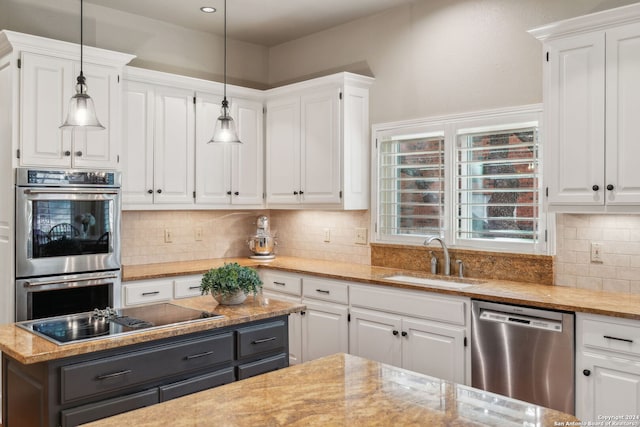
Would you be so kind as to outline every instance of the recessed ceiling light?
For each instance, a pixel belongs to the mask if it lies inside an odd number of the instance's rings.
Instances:
[[[212,13],[216,12],[216,8],[207,6],[204,6],[200,8],[201,11],[205,13]]]

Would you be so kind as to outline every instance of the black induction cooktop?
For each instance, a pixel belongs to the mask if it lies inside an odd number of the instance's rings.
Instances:
[[[117,309],[106,308],[102,310],[98,309],[89,312],[32,320],[17,323],[18,326],[57,344],[61,345],[122,335],[139,331],[165,327],[187,322],[195,322],[215,318],[220,318],[224,315],[184,307],[169,303],[161,303],[150,305]]]

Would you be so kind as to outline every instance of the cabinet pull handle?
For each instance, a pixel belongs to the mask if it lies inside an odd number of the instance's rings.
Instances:
[[[583,375],[585,376],[589,376],[591,375],[591,371],[587,369],[584,369],[583,371]]]
[[[597,185],[593,185],[592,188],[593,191],[597,191],[599,190],[599,186]]]
[[[274,337],[269,337],[271,338],[260,339],[252,341],[252,344],[259,344],[267,342],[276,340],[278,338]]]
[[[144,292],[140,295],[145,296],[149,296],[156,295],[160,293],[160,291],[153,291],[149,292]]]
[[[151,189],[147,190],[148,195],[149,194],[152,194],[154,192],[152,191],[154,190]]]
[[[105,374],[97,376],[96,378],[97,380],[101,380],[113,378],[121,376],[128,374],[132,372],[132,370],[128,369],[109,374]]]
[[[69,156],[71,155],[71,151],[67,150],[65,152],[64,150],[64,154],[65,156]]]
[[[158,189],[156,192],[159,194],[162,193],[162,189]]]
[[[196,286],[191,286],[187,289],[192,290],[198,289],[201,287],[198,285],[194,285]]]
[[[327,294],[330,294],[330,291],[321,289],[316,289],[316,292]]]
[[[298,191],[293,191],[294,196],[295,195],[298,195],[299,194]]]
[[[399,333],[399,331],[395,330],[392,331],[392,332],[394,336],[397,336]]]
[[[75,151],[75,156],[80,157],[81,157],[83,153],[81,152],[83,151],[77,151],[76,153]]]
[[[274,285],[282,286],[286,286],[287,285],[283,282],[279,282],[275,281],[274,282],[273,281]]]
[[[631,343],[633,343],[633,340],[624,338],[620,338],[606,335],[602,336],[606,339],[608,339],[620,341]]]
[[[226,192],[227,195],[231,195],[232,194],[232,190],[231,192],[230,190]]]
[[[612,191],[614,188],[615,187],[611,184],[608,184],[606,188],[607,190]]]
[[[405,331],[402,331],[401,335],[404,337],[407,337],[408,335],[409,334]]]
[[[235,196],[239,196],[239,191],[238,193],[237,191],[233,193]]]
[[[213,351],[206,351],[208,352],[198,353],[200,354],[189,355],[185,357],[185,360],[190,360],[211,355],[215,352]]]
[[[306,311],[302,311],[300,312],[301,316],[304,316],[306,313]]]

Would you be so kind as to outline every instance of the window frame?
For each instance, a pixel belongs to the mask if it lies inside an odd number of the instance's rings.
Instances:
[[[518,107],[489,110],[469,113],[376,124],[372,125],[371,188],[371,243],[417,245],[423,245],[426,236],[390,235],[382,235],[378,227],[379,222],[379,170],[380,154],[378,146],[378,140],[386,137],[442,131],[444,136],[445,181],[443,230],[440,234],[449,247],[465,249],[483,250],[535,254],[548,254],[549,246],[547,242],[548,230],[553,229],[553,224],[547,224],[548,218],[544,205],[543,188],[543,111],[542,104],[533,104]],[[508,129],[509,126],[537,121],[538,125],[538,203],[538,223],[539,237],[536,243],[526,243],[510,241],[497,241],[489,239],[474,239],[458,238],[456,209],[457,205],[457,162],[456,158],[458,134],[461,130],[478,129]]]

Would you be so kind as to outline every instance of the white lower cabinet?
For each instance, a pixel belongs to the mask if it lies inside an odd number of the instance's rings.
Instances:
[[[428,316],[432,314],[427,308],[422,314],[411,310],[410,302],[438,304],[446,302],[448,298],[428,294],[418,295],[414,293],[400,290],[377,290],[351,286],[351,320],[350,324],[349,353],[458,383],[468,383],[468,373],[469,352],[466,343],[468,329],[468,302],[456,297],[453,303],[459,307],[460,313],[451,312],[452,316],[438,321],[424,319],[400,314],[403,309],[401,300],[405,297],[410,314]],[[359,305],[371,307],[376,309],[356,307]],[[459,319],[458,314],[464,315]]]
[[[175,299],[192,297],[201,295],[200,286],[202,275],[189,275],[169,278],[154,279],[124,282],[122,286],[123,305],[127,306],[165,302]]]
[[[621,416],[623,421],[638,422],[637,418],[624,418],[640,416],[640,323],[633,320],[586,314],[576,313],[576,416],[584,422],[593,422],[602,421],[605,416]]]

